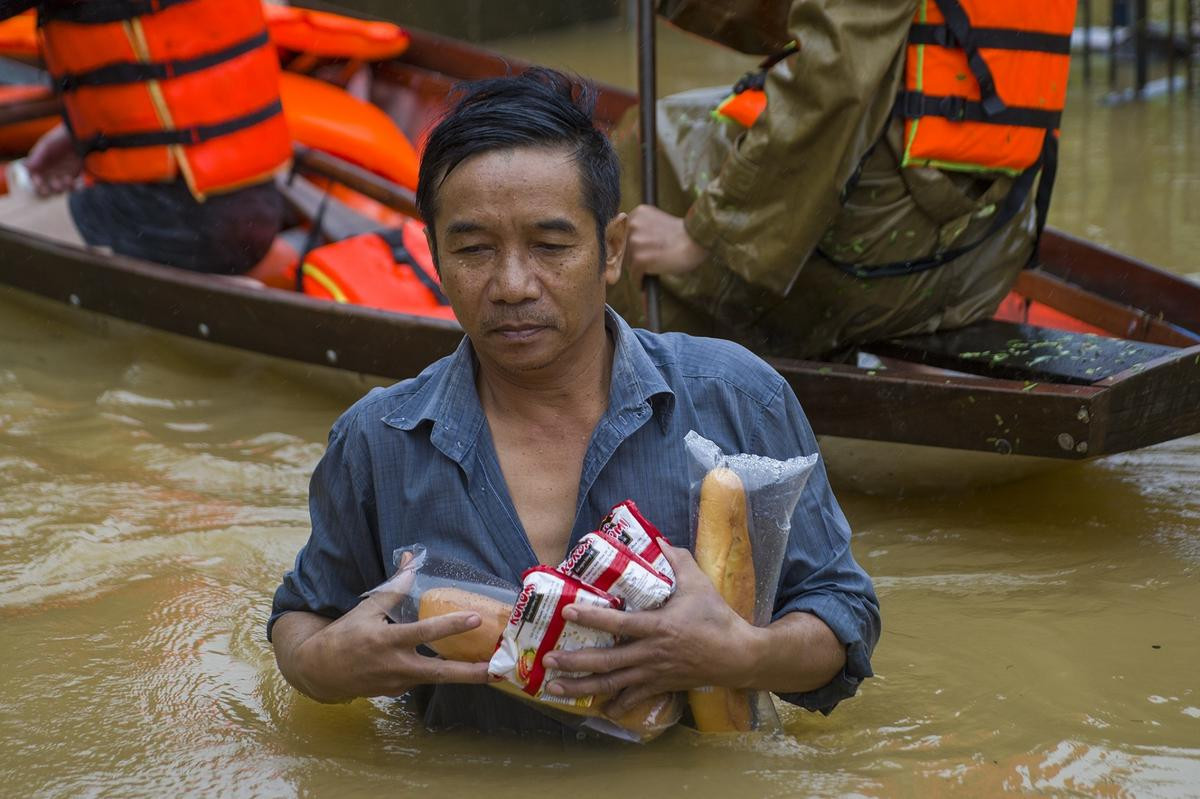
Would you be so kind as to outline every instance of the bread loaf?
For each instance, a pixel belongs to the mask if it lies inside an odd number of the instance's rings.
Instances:
[[[512,609],[511,605],[484,595],[453,587],[427,589],[420,597],[418,615],[421,620],[460,611],[472,611],[478,613],[481,619],[480,627],[430,642],[429,646],[438,654],[446,659],[470,662],[481,662],[489,660],[507,623]]]
[[[745,620],[752,621],[755,601],[755,575],[749,536],[746,493],[738,475],[728,468],[716,467],[706,475],[701,486],[694,553],[697,563],[732,609]],[[688,697],[697,729],[703,732],[751,731],[753,725],[749,692],[718,687],[704,687],[688,691]]]

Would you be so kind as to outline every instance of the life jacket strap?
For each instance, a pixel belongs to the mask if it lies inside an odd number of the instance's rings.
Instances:
[[[1070,55],[1071,36],[1004,28],[979,28],[971,27],[968,36],[969,45],[977,49],[996,49],[1041,52],[1058,55]],[[959,46],[957,39],[948,26],[924,23],[915,23],[910,27],[908,43],[919,45],[931,45],[950,48]]]
[[[194,145],[251,127],[282,113],[281,101],[277,100],[255,111],[217,124],[192,126],[184,128],[113,135],[98,133],[77,143],[77,150],[81,156],[111,149],[179,145]]]
[[[166,80],[210,68],[267,45],[270,40],[268,32],[264,30],[258,34],[215,52],[188,59],[154,62],[117,62],[82,73],[68,73],[57,78],[58,89],[63,92],[71,92],[82,86],[99,86],[142,83],[153,80]]]
[[[194,0],[105,0],[101,2],[88,0],[84,2],[68,3],[44,3],[39,11],[39,25],[54,21],[82,24],[103,24],[126,21],[158,12]]]
[[[1047,130],[1040,155],[1037,162],[1018,176],[998,209],[990,226],[979,238],[969,244],[937,254],[924,257],[878,265],[864,265],[837,259],[820,247],[817,251],[822,258],[839,270],[857,279],[868,279],[905,276],[933,269],[969,253],[1007,225],[1020,212],[1032,190],[1035,179],[1041,174],[1034,200],[1036,219],[1036,235],[1031,264],[1036,255],[1048,212],[1057,166],[1057,137],[1053,130]]]
[[[958,45],[966,54],[969,68],[976,79],[980,89],[982,107],[991,118],[1006,108],[1005,104],[997,93],[994,79],[988,66],[971,38],[971,25],[968,15],[959,0],[934,0],[946,21],[946,25]]]
[[[433,295],[439,305],[450,306],[449,300],[444,294],[438,282],[434,279],[408,250],[404,243],[402,230],[395,227],[376,231],[376,234],[388,244],[392,251],[393,260],[399,264],[404,264],[409,267],[414,275]]]
[[[777,64],[800,49],[799,43],[793,39],[783,47],[766,56],[759,64],[755,70],[747,73],[733,86],[731,93],[738,94],[751,89],[760,90],[764,88],[766,75],[769,70]]]
[[[939,96],[910,91],[903,91],[898,94],[894,114],[906,119],[918,119],[925,116],[937,116],[958,122],[967,121],[1040,128],[1052,130],[1060,127],[1062,112],[1030,107],[1008,106],[999,111],[989,111],[985,103],[957,96]]]

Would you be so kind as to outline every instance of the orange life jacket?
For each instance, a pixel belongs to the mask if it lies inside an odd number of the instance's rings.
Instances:
[[[388,22],[363,20],[332,13],[289,6],[266,4],[263,8],[271,39],[278,47],[317,56],[335,57],[369,61],[393,58],[405,51],[411,38],[403,28]]]
[[[0,55],[7,56],[34,57],[38,56],[38,45],[36,25],[36,13],[33,9],[0,21]]]
[[[767,108],[767,98],[764,88],[767,72],[776,64],[797,51],[800,47],[794,39],[777,51],[769,55],[761,62],[756,70],[745,75],[734,86],[730,94],[712,112],[714,119],[732,122],[747,128],[751,127]]]
[[[299,287],[307,295],[335,301],[423,316],[453,320],[454,313],[441,291],[421,223],[410,219],[400,228],[359,235],[313,249],[305,255],[301,267]]]
[[[380,108],[357,98],[341,88],[317,79],[285,71],[280,78],[279,89],[291,134],[299,142],[335,155],[371,170],[395,182],[415,190],[417,183],[419,163],[417,152],[395,122]]]
[[[66,119],[91,179],[108,182],[156,182],[173,180],[182,174],[195,198],[264,181],[291,157],[291,143],[279,100],[279,67],[274,47],[269,42],[259,0],[108,0],[73,4],[47,4],[41,13],[44,59],[63,96]]]
[[[1069,67],[1070,40],[1078,0],[921,0],[908,35],[905,68],[905,87],[897,99],[896,112],[907,121],[902,166],[933,166],[946,169],[999,171],[1016,174],[1036,164],[1041,154],[1047,133],[1058,129],[1065,101]],[[768,105],[763,88],[766,71],[796,49],[773,54],[756,71],[745,76],[713,113],[719,117],[750,128]]]
[[[906,120],[905,143],[902,166],[933,166],[946,169],[1001,171],[1016,175],[1039,161],[1048,132],[1057,130],[1066,99],[1071,34],[1075,19],[1077,0],[921,0],[909,33],[905,69],[905,88],[897,100],[896,112]]]

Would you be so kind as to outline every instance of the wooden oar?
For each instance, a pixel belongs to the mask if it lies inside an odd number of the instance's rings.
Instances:
[[[639,122],[642,189],[642,203],[657,206],[656,147],[656,52],[654,0],[638,0],[637,9],[638,76]],[[656,275],[646,275],[643,280],[649,330],[656,332],[661,332],[659,292],[659,281]]]
[[[19,123],[56,115],[61,112],[61,103],[57,97],[47,97],[39,99],[11,102],[0,105],[0,126]]]
[[[294,157],[297,169],[302,172],[319,175],[341,183],[347,187],[371,198],[392,209],[409,216],[420,219],[414,193],[407,188],[336,156],[301,145],[297,143],[294,147]]]

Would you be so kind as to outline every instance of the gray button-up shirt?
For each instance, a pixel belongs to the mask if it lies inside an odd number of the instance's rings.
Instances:
[[[311,536],[276,592],[267,634],[280,614],[297,609],[335,618],[355,607],[361,594],[389,577],[394,549],[422,542],[435,557],[457,559],[518,586],[523,572],[538,562],[511,501],[475,386],[476,358],[466,337],[458,349],[414,378],[366,394],[336,422],[310,485]],[[817,451],[816,440],[793,392],[781,376],[742,346],[720,340],[634,330],[609,309],[606,323],[615,345],[608,409],[595,428],[584,459],[574,523],[565,555],[617,503],[629,498],[676,546],[691,547],[688,462],[683,440],[694,429],[729,453],[747,452],[782,459]],[[881,630],[878,603],[870,579],[851,556],[849,526],[832,493],[822,464],[818,463],[795,509],[775,606],[775,618],[800,610],[818,615],[847,647],[846,669],[829,684],[813,692],[781,695],[784,701],[828,712],[871,674],[870,657]],[[440,686],[424,690],[427,722],[433,726],[464,724],[484,729],[545,729],[550,722],[523,704],[484,686]]]

